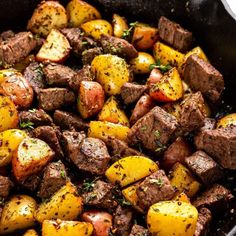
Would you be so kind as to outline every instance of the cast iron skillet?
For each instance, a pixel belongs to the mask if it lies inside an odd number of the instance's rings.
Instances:
[[[105,15],[109,17],[111,13],[115,12],[127,17],[129,21],[138,20],[145,22],[157,23],[160,16],[164,15],[176,21],[193,32],[197,43],[203,48],[211,62],[224,76],[226,87],[223,98],[224,102],[219,109],[225,112],[236,112],[236,21],[225,9],[220,0],[86,0],[95,5]],[[25,29],[26,23],[30,17],[34,9],[40,0],[0,0],[0,31],[8,29],[12,29],[16,31]],[[213,224],[213,231],[212,235],[226,235],[231,236],[236,235],[236,213],[225,216],[220,216],[218,221]],[[229,174],[230,180],[226,179],[226,185],[235,190],[235,171]],[[232,208],[236,211],[236,205],[234,201]],[[60,0],[65,4],[69,1],[67,0]]]

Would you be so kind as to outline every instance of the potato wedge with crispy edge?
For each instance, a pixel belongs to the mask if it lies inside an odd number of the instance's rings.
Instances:
[[[119,106],[118,102],[114,96],[111,96],[105,103],[101,111],[98,116],[98,120],[101,121],[106,121],[111,122],[117,124],[119,124],[130,127],[129,126],[129,121],[124,111],[119,108]]]
[[[118,184],[122,187],[124,187],[137,181],[149,175],[158,170],[158,167],[156,163],[150,159],[146,157],[140,156],[130,156],[121,159],[114,163],[113,165],[108,168],[105,174],[109,181],[113,183],[114,184]]]
[[[155,204],[151,206],[148,212],[147,217],[147,223],[150,234],[161,236],[194,236],[197,221],[198,217],[198,212],[196,208],[190,204],[185,202],[171,201],[163,201]]]
[[[101,15],[99,12],[96,8],[89,4],[84,1],[78,0],[71,0],[68,4],[66,8],[69,23],[70,27],[78,27],[82,24],[89,21],[102,18],[101,17]]]
[[[93,227],[92,224],[84,222],[75,221],[55,220],[44,220],[42,226],[42,236],[88,236],[92,235],[93,231]]]
[[[53,29],[48,35],[46,40],[40,49],[36,56],[36,60],[39,61],[47,61],[56,62],[60,63],[65,61],[69,55],[71,48],[71,47],[66,37],[56,29]]]
[[[35,222],[34,215],[37,205],[35,200],[31,197],[26,195],[17,195],[15,196],[14,196],[4,205],[1,218],[0,221],[0,234],[6,235],[8,233],[14,232],[15,230],[19,230],[27,228],[33,226]]]
[[[76,187],[70,182],[69,182],[60,189],[46,202],[40,203],[39,207],[35,213],[35,217],[37,221],[41,223],[45,220],[61,219],[62,220],[75,220],[77,217],[82,211],[83,206],[82,199],[78,194],[77,191]]]
[[[16,179],[19,181],[23,180],[32,175],[42,170],[52,159],[54,155],[54,153],[47,143],[39,139],[33,138],[25,138],[19,145],[18,147],[13,154],[12,161],[12,167],[13,173]]]
[[[38,234],[34,229],[30,229],[26,231],[23,236],[38,236]]]
[[[28,137],[27,133],[25,131],[17,129],[10,129],[0,133],[0,144],[1,142],[0,151],[0,167],[5,166],[11,163],[12,157],[13,154],[18,147],[21,142],[27,137]]]
[[[224,128],[231,125],[236,125],[236,113],[232,113],[232,114],[227,115],[221,118],[217,123],[217,128]]]
[[[65,9],[59,2],[55,1],[42,1],[42,3],[38,5],[34,11],[32,16],[28,23],[27,29],[31,31],[36,34],[42,35],[42,36],[46,37],[52,29],[57,29],[66,28],[68,23],[66,11]]]
[[[126,29],[127,31],[129,27],[128,26],[127,22],[125,18],[117,14],[113,14],[113,21],[112,19],[113,27],[113,32],[115,37],[122,38],[123,34]]]
[[[18,112],[15,105],[11,99],[9,97],[3,96],[0,95],[0,132],[17,127],[19,121]]]
[[[93,60],[91,64],[93,73],[95,74],[96,79],[103,87],[105,91],[108,95],[115,95],[120,94],[121,86],[122,88],[123,84],[129,81],[129,73],[128,66],[124,59],[121,58],[117,56],[108,54],[103,54],[105,55],[100,55],[95,57]]]
[[[98,138],[104,141],[105,141],[109,138],[107,137],[114,137],[121,140],[126,141],[127,141],[127,136],[130,129],[126,126],[124,126],[119,124],[115,124],[110,122],[104,121],[91,121],[89,125],[88,136],[91,137]]]

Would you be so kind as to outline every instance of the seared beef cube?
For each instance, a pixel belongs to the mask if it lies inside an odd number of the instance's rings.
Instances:
[[[67,180],[67,176],[64,164],[60,161],[51,163],[45,168],[42,181],[38,194],[39,197],[44,198],[48,198],[50,197],[56,192],[64,185],[66,184]]]
[[[40,89],[42,89],[46,87],[46,83],[45,81],[43,72],[42,67],[38,62],[31,62],[26,68],[24,72],[24,76],[25,78],[29,83],[32,87],[34,91],[36,94],[38,93]]]
[[[41,173],[37,173],[37,174],[32,175],[27,178],[24,180],[20,182],[20,185],[24,188],[32,192],[35,192],[38,188],[41,182]]]
[[[209,130],[211,130],[215,128],[216,124],[216,120],[212,118],[205,118],[204,120],[204,124],[201,128],[200,131]]]
[[[41,89],[38,95],[38,97],[39,107],[45,110],[46,111],[50,111],[58,109],[65,106],[68,106],[74,103],[76,99],[75,100],[75,96],[73,92],[65,88],[49,88],[47,89]]]
[[[86,65],[80,70],[79,70],[75,76],[69,80],[69,85],[71,88],[72,89],[77,92],[79,91],[80,83],[83,81],[92,81],[94,78],[94,76],[91,69],[91,66],[87,65]]]
[[[165,111],[157,106],[148,113],[137,121],[132,127],[129,132],[128,136],[129,144],[133,145],[141,143],[146,148],[152,151],[158,152],[164,148],[166,144],[170,141],[178,125],[178,123],[175,117]]]
[[[82,53],[82,61],[83,65],[90,64],[91,64],[91,63],[95,57],[102,54],[103,52],[102,48],[100,47],[94,47],[96,48],[87,49],[89,50],[84,50]]]
[[[104,51],[105,54],[113,54],[117,55],[121,57],[134,58],[138,56],[138,53],[134,46],[127,41],[123,39],[107,35],[102,35],[100,39],[100,42]]]
[[[233,196],[230,191],[221,185],[217,184],[216,184],[204,192],[199,196],[196,199],[193,203],[194,206],[198,208],[203,207],[209,208],[212,212],[216,213],[219,212],[223,212],[228,206],[229,201],[233,198]]]
[[[202,92],[203,95],[212,102],[217,102],[215,101],[219,100],[221,94],[224,88],[224,82],[223,77],[220,72],[215,69],[211,64],[207,62],[195,55],[190,55],[187,59],[185,63],[184,72],[184,79],[185,81],[190,87],[193,91],[198,91]]]
[[[198,92],[194,94],[190,94],[183,102],[182,108],[180,116],[180,121],[181,130],[186,133],[191,132],[202,127],[204,124],[204,120],[206,116],[204,108],[204,100],[201,93],[199,92]]]
[[[190,49],[192,42],[192,33],[187,30],[183,28],[178,24],[169,20],[166,17],[162,16],[159,21],[158,27],[159,33],[160,38],[167,43],[179,51],[184,52],[188,51]]]
[[[40,126],[35,129],[34,129],[33,133],[35,137],[40,139],[46,142],[52,149],[55,153],[56,160],[57,159],[59,159],[64,156],[63,152],[60,145],[57,134],[57,132],[54,127],[48,126]]]
[[[5,41],[15,36],[15,34],[12,30],[8,30],[3,32],[2,32],[0,36],[0,38],[4,41]]]
[[[68,131],[64,131],[62,134],[62,146],[65,153],[65,157],[66,157],[71,161],[77,166],[78,166],[78,162],[80,151],[80,145],[83,139],[86,137],[84,133],[82,132],[76,132]]]
[[[56,125],[60,126],[61,129],[68,130],[74,130],[76,131],[87,130],[88,126],[88,124],[83,121],[80,117],[73,113],[68,112],[59,110],[57,110],[54,112],[53,119]]]
[[[205,208],[201,208],[199,211],[198,218],[197,222],[194,236],[207,236],[209,232],[209,228],[212,217],[211,212],[209,209]]]
[[[133,213],[132,209],[130,208],[124,208],[119,205],[116,210],[113,216],[113,226],[116,233],[116,235],[121,236],[128,236],[130,233],[132,225]]]
[[[145,85],[140,85],[132,83],[126,83],[122,86],[121,91],[121,96],[125,104],[128,104],[136,102],[147,89],[147,86]]]
[[[145,178],[139,185],[136,191],[139,201],[140,205],[145,209],[147,209],[152,205],[157,202],[162,201],[169,200],[174,196],[175,192],[174,188],[171,185],[169,180],[165,174],[166,173],[162,170],[158,170],[158,171]]]
[[[131,232],[129,236],[147,236],[149,235],[148,230],[141,226],[136,224],[134,224],[132,228]]]
[[[54,63],[50,63],[43,68],[43,71],[45,75],[45,79],[46,79],[48,85],[57,86],[66,86],[68,85],[68,81],[76,75],[76,72],[70,68],[66,66]]]
[[[225,168],[232,169],[236,169],[236,126],[230,126],[230,127],[211,130],[205,130],[200,132],[195,138],[195,144],[197,148],[198,149],[203,150],[213,158],[221,165]]]
[[[46,125],[51,125],[53,124],[53,120],[52,119],[44,110],[40,109],[32,109],[34,110],[25,111],[21,111],[19,114],[20,119],[21,123],[25,123],[29,122],[33,123],[33,125],[34,127]]]
[[[4,66],[9,66],[21,61],[23,59],[35,48],[36,44],[36,42],[31,32],[20,32],[13,37],[6,41],[1,43],[0,46],[0,60]]]
[[[209,185],[215,182],[223,177],[223,174],[221,169],[219,165],[208,155],[204,152],[202,151],[198,151],[196,152],[190,156],[185,158],[185,162],[189,169],[197,176],[201,179],[204,184]]]
[[[0,176],[0,197],[3,198],[7,198],[9,194],[10,190],[13,186],[13,185],[12,181],[9,178],[9,177]]]
[[[83,194],[83,197],[85,204],[101,208],[109,209],[114,207],[117,206],[117,202],[115,201],[112,193],[113,185],[109,183],[103,182],[105,181],[98,180],[94,185],[92,191],[87,193]]]
[[[110,156],[108,152],[107,148],[105,144],[102,140],[95,138],[86,138],[81,142],[80,149],[79,147],[80,152],[78,156],[75,164],[79,169],[92,173],[92,174],[103,175],[108,167],[108,164],[110,160]]]

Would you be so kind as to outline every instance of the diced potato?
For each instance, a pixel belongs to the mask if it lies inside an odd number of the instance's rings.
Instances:
[[[171,70],[166,73],[163,77],[161,77],[160,81],[153,85],[151,89],[150,88],[150,93],[149,93],[152,98],[160,102],[173,102],[179,100],[183,95],[183,88],[182,81],[179,74],[177,69],[176,68],[172,68]]]
[[[42,226],[42,236],[88,236],[92,235],[93,229],[93,228],[92,224],[84,222],[74,221],[51,220],[50,220],[44,220]]]
[[[146,50],[152,48],[158,38],[158,29],[149,25],[141,23],[137,23],[135,27],[133,33],[132,40],[132,44],[139,50]]]
[[[187,195],[183,192],[179,194],[173,198],[173,200],[182,202],[191,203],[190,200]]]
[[[144,213],[144,209],[142,209],[141,205],[140,207],[138,196],[136,192],[137,186],[138,188],[139,183],[135,183],[137,184],[134,184],[122,190],[122,193],[126,200],[131,203],[134,208],[138,211],[142,213]]]
[[[221,128],[224,127],[224,128],[231,125],[236,125],[236,113],[232,113],[232,114],[227,115],[220,119],[217,123],[217,128]]]
[[[15,230],[19,230],[24,229],[30,227],[34,225],[34,214],[37,205],[35,200],[29,196],[25,195],[18,195],[14,196],[5,204],[3,209],[2,214],[0,221],[0,234],[6,235],[8,233],[14,232]]]
[[[80,85],[78,100],[77,104],[78,110],[82,117],[83,118],[85,119],[94,115],[98,113],[102,108],[104,104],[105,96],[105,95],[104,91],[102,87],[98,82],[92,81],[82,81]]]
[[[144,52],[138,52],[138,57],[131,59],[129,63],[131,66],[131,68],[135,74],[145,74],[150,73],[150,69],[149,68],[151,64],[155,64],[155,60],[151,54]]]
[[[114,184],[118,184],[122,187],[124,187],[137,181],[149,175],[158,170],[158,167],[156,163],[150,159],[146,157],[140,156],[130,156],[121,159],[114,163],[112,166],[108,168],[105,174],[109,181],[113,183]]]
[[[38,234],[34,229],[30,229],[26,231],[23,236],[38,236]]]
[[[196,208],[189,203],[174,201],[162,201],[164,202],[159,202],[151,206],[148,212],[147,217],[147,223],[149,231],[152,235],[165,236],[194,236],[197,221],[198,217],[198,212]]]
[[[179,163],[176,163],[173,168],[171,175],[170,181],[172,186],[177,189],[180,193],[182,192],[186,193],[188,197],[193,197],[198,191],[201,185],[192,175],[191,173],[186,167]]]
[[[181,111],[182,110],[181,107],[180,102],[169,102],[171,103],[167,103],[162,106],[162,110],[163,109],[167,112],[176,117],[177,121],[178,120],[180,119]]]
[[[71,47],[66,37],[56,29],[53,29],[48,35],[46,40],[40,49],[37,55],[36,54],[36,59],[39,61],[44,61],[59,62],[57,63],[63,62],[66,60],[69,55],[71,48]]]
[[[92,62],[91,67],[92,65],[92,70],[96,76],[96,80],[102,85],[105,91],[108,95],[115,95],[120,94],[121,86],[122,88],[123,84],[129,81],[129,73],[128,66],[125,61],[125,60],[115,55],[105,54],[106,55],[102,55],[96,56]]]
[[[0,70],[0,85],[4,80],[4,79],[12,75],[15,75],[16,73],[21,74],[20,72],[15,69],[9,68],[11,69],[6,69]]]
[[[197,46],[199,47],[196,47],[194,48],[185,55],[185,62],[189,56],[194,54],[198,56],[200,58],[208,62],[208,59],[205,54],[201,48],[202,47]]]
[[[34,11],[34,12],[31,18],[28,23],[27,29],[31,31],[36,34],[42,35],[43,36],[47,36],[52,29],[56,29],[65,28],[67,27],[67,16],[65,8],[58,2],[56,1],[43,1]]]
[[[18,124],[19,120],[18,116],[18,112],[15,105],[14,104],[11,100],[11,99],[5,96],[0,96],[0,132],[4,131],[8,129],[16,128]]]
[[[42,170],[49,162],[53,157],[54,153],[47,143],[39,139],[33,138],[25,138],[19,145],[17,149],[14,153],[12,159],[12,169],[15,177],[18,181],[23,180],[35,173],[36,173]]]
[[[162,72],[158,69],[157,68],[153,68],[155,69],[152,69],[148,79],[147,82],[148,88],[150,88],[155,84],[159,82],[163,76]]]
[[[155,61],[160,60],[161,64],[167,65],[165,64],[170,64],[170,65],[178,68],[178,70],[181,70],[181,67],[183,63],[185,55],[166,45],[162,43],[158,42],[154,45],[154,51],[153,49],[154,58],[157,60]]]
[[[28,108],[32,104],[33,98],[33,90],[31,86],[28,81],[24,78],[22,74],[18,72],[17,72],[5,77],[5,79],[1,82],[0,87],[0,94],[10,97],[11,99],[14,103],[16,105],[20,108]]]
[[[94,236],[109,236],[110,234],[110,230],[112,226],[112,215],[106,212],[99,210],[91,210],[84,212],[81,219],[92,224],[94,228],[93,235]]]
[[[98,138],[104,141],[105,141],[109,138],[107,137],[114,137],[121,140],[126,141],[127,141],[127,136],[130,129],[126,126],[124,126],[119,124],[115,124],[110,122],[104,121],[91,121],[89,125],[88,136],[91,137]]]
[[[92,37],[96,40],[100,39],[101,35],[112,35],[113,33],[112,25],[107,21],[102,19],[98,19],[96,20],[92,20],[82,24],[81,27],[86,34],[87,35]]]
[[[71,0],[68,4],[66,8],[68,16],[69,23],[70,27],[79,27],[81,24],[92,20],[99,19],[101,18],[101,15],[98,10],[89,4],[84,1],[78,0]]]
[[[125,18],[120,16],[117,14],[113,14],[113,22],[112,20],[113,25],[113,29],[114,33],[113,31],[115,37],[122,38],[123,34],[125,30],[128,30],[128,26],[127,22]]]
[[[10,129],[0,133],[0,144],[1,142],[0,151],[0,167],[5,166],[11,163],[12,157],[13,154],[18,147],[21,142],[28,136],[25,131],[17,129]]]
[[[83,206],[82,199],[77,193],[77,189],[76,188],[72,183],[69,182],[65,185],[59,190],[46,202],[41,203],[39,207],[36,212],[35,217],[37,221],[41,223],[45,220],[61,219],[62,220],[75,220],[77,217],[82,211]]]
[[[115,97],[113,96],[111,96],[106,102],[103,107],[100,113],[99,112],[98,120],[101,121],[105,121],[112,122],[112,123],[124,125],[129,127],[129,121],[124,111],[119,108],[119,105]]]

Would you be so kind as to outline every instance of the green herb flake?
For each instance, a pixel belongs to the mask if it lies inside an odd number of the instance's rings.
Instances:
[[[149,66],[149,70],[153,70],[155,68],[159,69],[162,73],[168,72],[171,68],[172,70],[172,68],[169,64],[165,65],[161,64],[161,60],[160,62],[159,58],[155,64],[152,64]]]
[[[154,134],[156,138],[160,138],[160,131],[158,130],[157,129],[154,133]]]
[[[61,177],[65,179],[66,178],[66,174],[65,171],[61,171],[60,173]]]
[[[149,182],[155,184],[159,187],[161,188],[164,184],[163,180],[159,178],[157,179],[150,179]]]
[[[34,129],[33,125],[34,127],[34,123],[29,121],[25,122],[20,122],[19,127],[22,129]]]
[[[136,21],[137,22],[133,22],[129,24],[130,27],[126,30],[123,31],[122,38],[124,39],[128,39],[130,37],[133,30],[136,26],[138,22]]]

